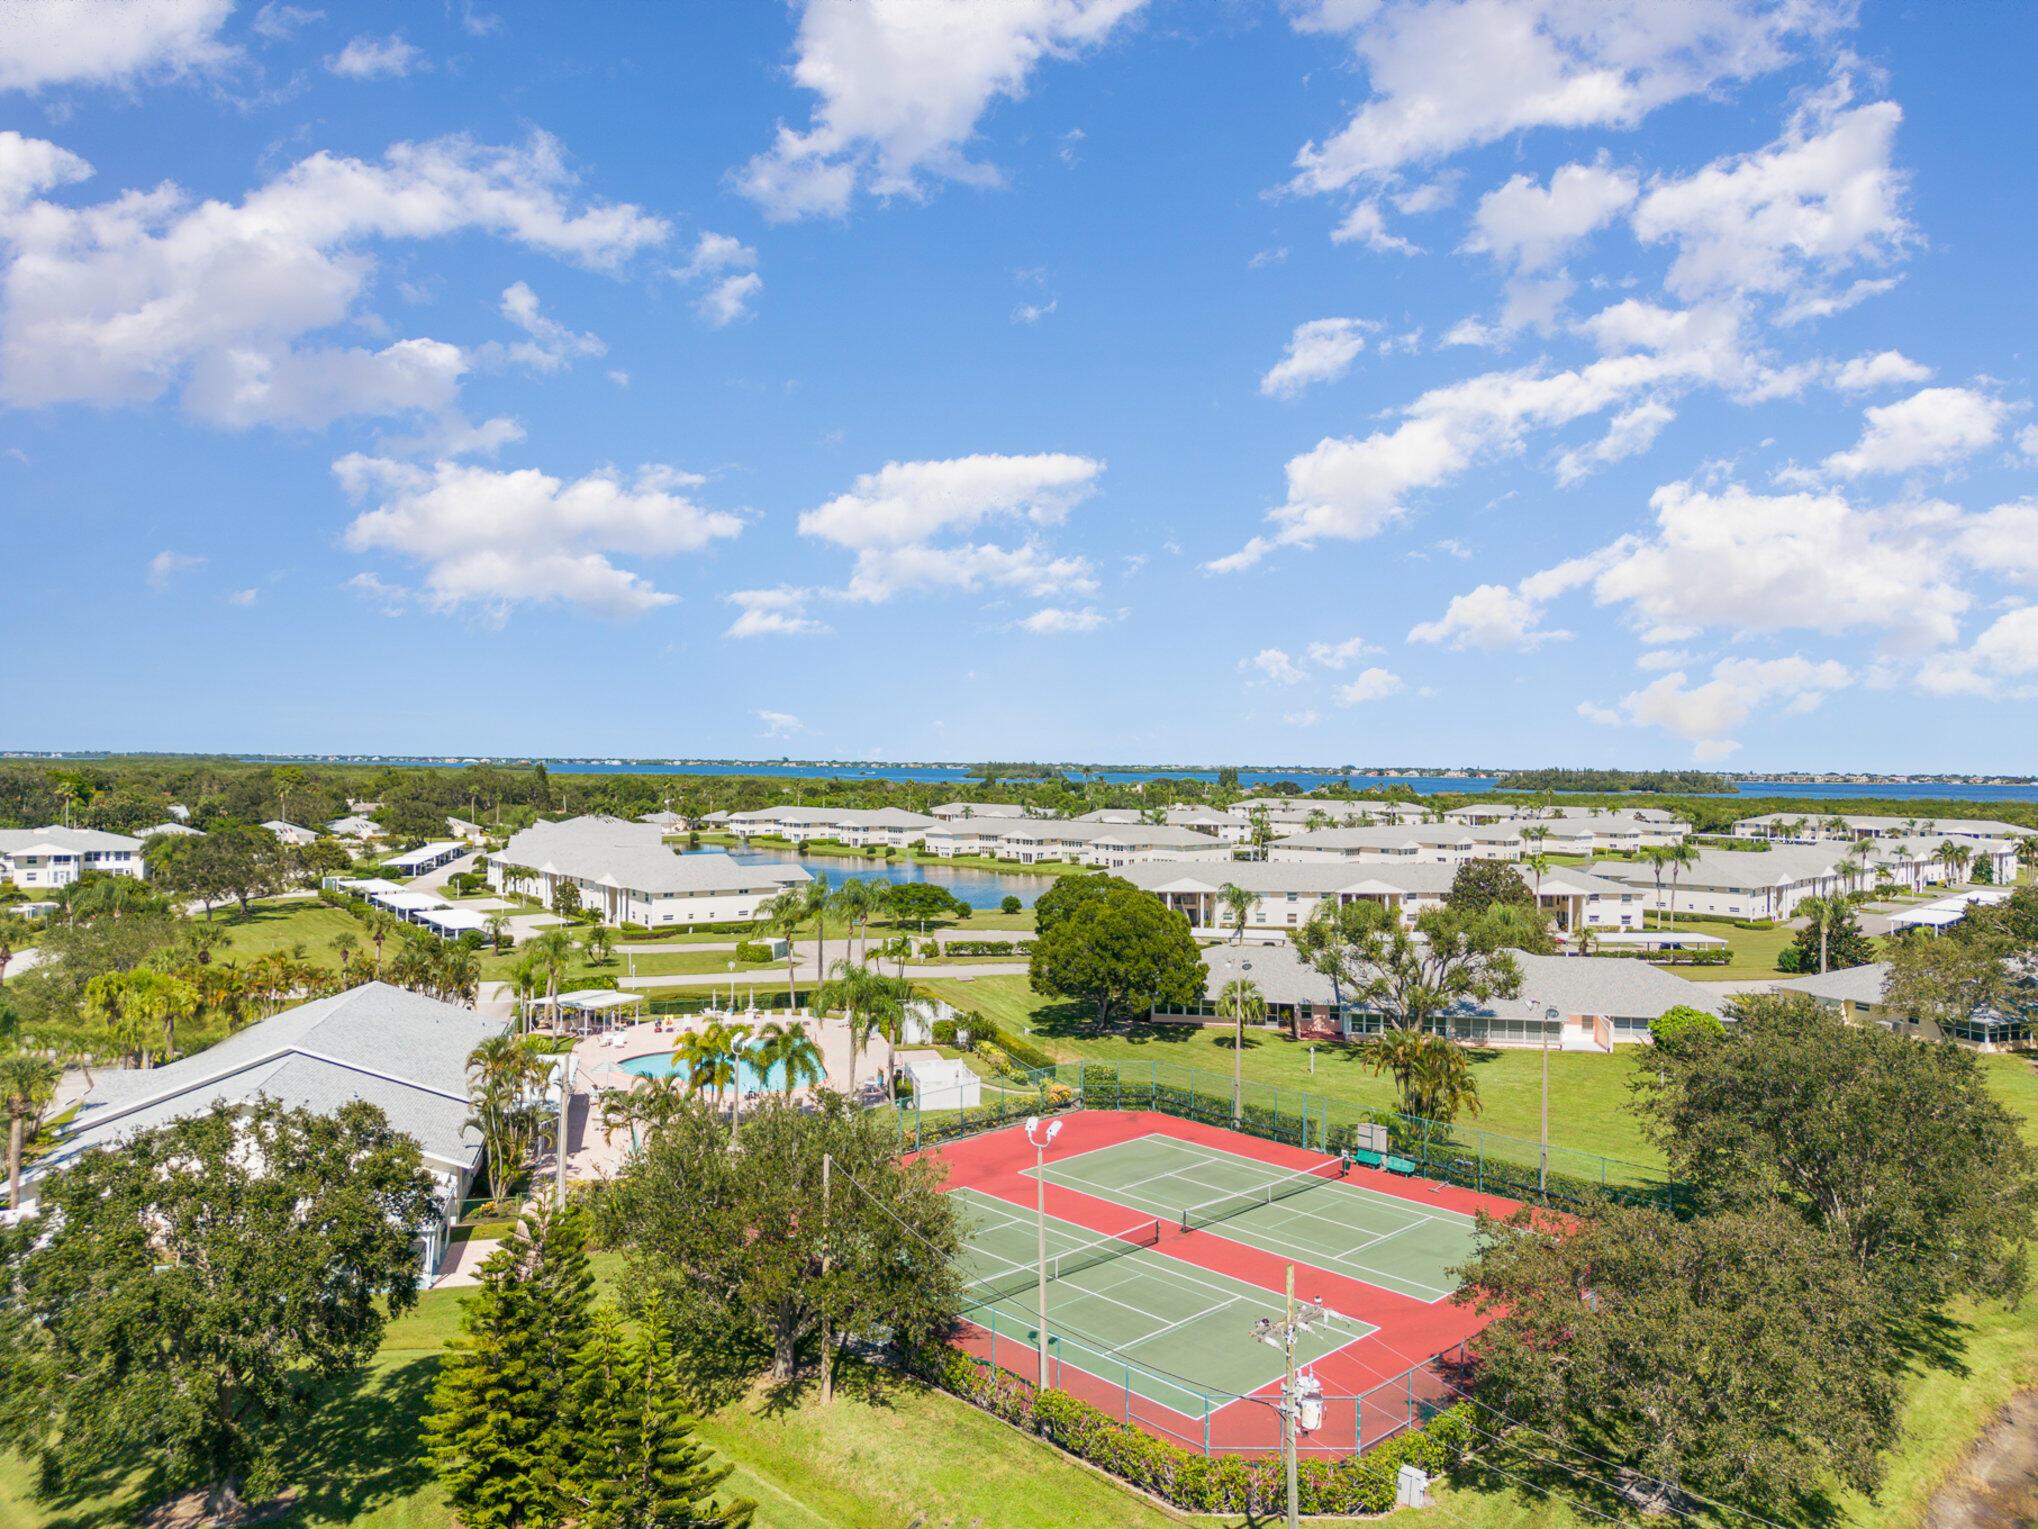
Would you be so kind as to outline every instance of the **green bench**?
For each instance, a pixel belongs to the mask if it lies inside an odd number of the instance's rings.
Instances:
[[[1403,1176],[1413,1176],[1419,1171],[1418,1164],[1414,1161],[1404,1157],[1361,1148],[1352,1150],[1350,1154],[1351,1161],[1355,1164],[1371,1168],[1383,1169],[1387,1172]]]

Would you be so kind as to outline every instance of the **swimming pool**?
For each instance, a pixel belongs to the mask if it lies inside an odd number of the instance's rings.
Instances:
[[[669,1052],[630,1058],[618,1064],[622,1070],[640,1077],[657,1077],[676,1076],[683,1079],[689,1077],[688,1068],[674,1053]],[[740,1095],[747,1097],[770,1090],[772,1086],[746,1058],[741,1058],[738,1066]]]

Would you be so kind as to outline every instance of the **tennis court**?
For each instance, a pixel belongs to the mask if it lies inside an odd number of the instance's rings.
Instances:
[[[1447,1271],[1470,1260],[1476,1223],[1471,1215],[1370,1188],[1342,1176],[1333,1161],[1302,1172],[1171,1135],[1154,1133],[1047,1161],[1046,1182],[1108,1200],[1191,1232],[1224,1237],[1290,1261],[1345,1275],[1429,1304],[1448,1299],[1458,1283]]]
[[[1254,1322],[1285,1315],[1284,1294],[1170,1257],[1153,1247],[1165,1229],[1156,1219],[1135,1223],[1101,1239],[1095,1229],[1048,1217],[1050,1360],[1085,1371],[1187,1418],[1205,1418],[1214,1400],[1257,1393],[1282,1375],[1282,1353],[1253,1337]],[[963,1260],[972,1283],[963,1317],[1021,1350],[1037,1341],[1037,1218],[1031,1209],[967,1187],[950,1191],[970,1227]],[[1303,1335],[1297,1346],[1298,1361],[1309,1364],[1377,1330],[1362,1320],[1335,1314]]]

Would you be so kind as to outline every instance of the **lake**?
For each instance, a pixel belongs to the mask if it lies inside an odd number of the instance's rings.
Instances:
[[[892,882],[928,882],[937,884],[974,909],[996,910],[1006,896],[1017,896],[1026,907],[1052,884],[1052,878],[1043,875],[994,872],[970,868],[829,856],[802,856],[790,850],[751,849],[730,853],[741,864],[798,864],[816,876],[825,874],[833,886],[851,878]]]

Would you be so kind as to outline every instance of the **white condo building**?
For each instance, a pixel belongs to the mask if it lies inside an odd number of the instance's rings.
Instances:
[[[1188,917],[1193,933],[1206,937],[1227,937],[1233,932],[1232,917],[1221,895],[1226,884],[1237,886],[1254,897],[1245,922],[1248,937],[1280,936],[1306,922],[1320,902],[1375,902],[1391,909],[1408,925],[1425,909],[1443,907],[1458,867],[1432,862],[1269,861],[1212,864],[1149,860],[1116,873]],[[1584,927],[1600,930],[1640,930],[1646,900],[1637,889],[1569,866],[1546,871],[1535,895],[1561,932]]]
[[[605,923],[661,927],[751,921],[760,907],[786,886],[812,879],[797,865],[744,866],[724,853],[679,854],[665,844],[659,827],[604,817],[582,817],[560,822],[544,822],[514,834],[502,851],[489,857],[488,878],[496,888],[530,893],[550,907],[561,883],[575,885],[583,907],[597,910]]]
[[[43,890],[70,885],[88,872],[143,877],[142,840],[125,835],[96,830],[49,826],[35,829],[0,830],[0,876],[15,886]]]

